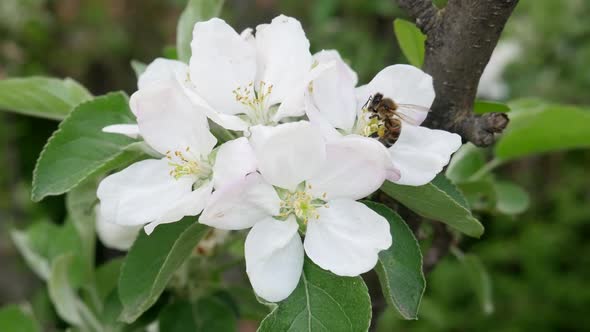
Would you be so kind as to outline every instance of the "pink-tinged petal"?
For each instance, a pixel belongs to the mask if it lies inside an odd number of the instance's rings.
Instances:
[[[244,88],[254,81],[256,70],[256,51],[252,44],[248,42],[223,20],[217,18],[213,18],[207,21],[196,23],[193,32],[193,39],[191,44],[192,54],[190,61],[190,79],[197,94],[206,100],[208,104],[218,112],[228,114],[245,113],[246,107],[237,101],[233,91],[240,87]]]
[[[288,297],[297,286],[302,272],[304,257],[304,251],[298,231],[298,225],[293,218],[283,221],[268,218],[256,224],[249,233],[245,242],[245,256],[247,273],[254,290],[257,295],[270,302],[278,302]]]
[[[435,130],[424,127],[403,124],[400,136],[394,145],[388,149],[393,163],[400,172],[400,178],[393,182],[406,185],[419,186],[429,183],[448,163],[452,154],[461,147],[461,137],[456,134],[441,130]]]
[[[390,247],[392,243],[389,225],[387,220],[363,204],[350,200],[334,200],[328,202],[328,207],[318,209],[319,218],[309,220],[304,243],[305,252],[317,265],[340,276],[355,276],[367,272],[373,268],[377,262],[379,252]]]
[[[391,163],[387,149],[378,141],[370,138],[354,135],[349,135],[331,141],[326,144],[326,160],[321,171],[307,182],[312,186],[311,191],[317,196],[326,195],[327,199],[345,198],[355,200],[363,198],[380,188],[386,177],[386,173]]]
[[[199,222],[219,229],[236,230],[252,227],[256,223],[270,216],[278,215],[280,207],[280,200],[274,188],[263,180],[259,173],[252,173],[242,179],[218,188],[212,195],[208,203],[200,217]]]
[[[207,156],[216,144],[216,138],[210,133],[206,116],[195,108],[177,85],[165,83],[154,83],[134,93],[131,98],[130,104],[136,115],[140,132],[146,143],[160,153],[165,154],[169,151],[184,151],[189,148],[191,154],[198,156]]]
[[[432,77],[415,67],[408,65],[393,65],[387,67],[382,70],[366,85],[360,87],[356,89],[357,101],[357,106],[359,109],[366,103],[369,98],[377,93],[383,94],[385,98],[390,98],[396,103],[403,106],[398,109],[404,116],[408,120],[415,125],[420,125],[428,115],[427,109],[430,109],[435,97],[435,93],[432,81]]]
[[[103,217],[111,222],[122,225],[141,225],[156,221],[169,213],[170,209],[192,192],[193,179],[186,177],[176,179],[169,174],[170,168],[166,159],[150,159],[138,162],[117,173],[112,174],[101,181],[97,191],[97,196],[101,203],[101,213]],[[182,216],[177,219],[169,221],[178,221]]]
[[[322,168],[326,158],[325,142],[320,132],[307,121],[294,122],[282,124],[274,127],[256,126],[251,128],[250,142],[258,161],[258,167],[262,175],[270,184],[287,189],[292,190],[300,183],[311,178]]]
[[[227,142],[220,146],[217,152],[215,163],[213,167],[213,177],[215,188],[219,188],[225,185],[244,178],[248,174],[256,171],[257,167],[257,161],[253,151],[247,139],[243,137]]]

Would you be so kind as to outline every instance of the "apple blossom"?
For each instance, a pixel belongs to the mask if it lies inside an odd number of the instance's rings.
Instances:
[[[273,19],[271,23],[257,26],[255,37],[250,28],[239,34],[223,20],[216,18],[197,23],[194,28],[189,73],[183,86],[190,99],[212,120],[227,129],[242,131],[253,125],[274,125],[286,117],[301,116],[305,115],[303,101],[305,91],[310,81],[329,65],[313,66],[313,59],[309,49],[309,43],[300,24],[296,19],[282,15]]]
[[[132,95],[130,102],[131,109],[137,118],[137,131],[148,145],[164,157],[157,159],[147,159],[135,163],[120,172],[110,175],[100,183],[97,194],[101,202],[101,213],[106,219],[121,225],[146,225],[145,229],[148,234],[159,224],[177,221],[188,215],[193,216],[199,214],[204,207],[212,191],[254,170],[254,157],[246,138],[241,138],[227,142],[217,149],[213,150],[218,140],[209,132],[207,118],[195,108],[179,86],[178,78],[186,71],[186,65],[176,61],[159,59],[153,62],[139,79],[139,90]],[[236,167],[235,161],[237,157],[241,163]]]
[[[356,276],[373,268],[377,261],[379,251],[387,249],[392,241],[388,223],[384,218],[356,200],[366,197],[379,188],[385,179],[387,159],[384,146],[375,140],[364,137],[347,137],[327,143],[318,130],[306,121],[282,124],[276,127],[256,126],[251,128],[250,143],[256,156],[258,172],[250,173],[241,180],[214,192],[200,218],[199,222],[221,229],[243,229],[252,227],[245,242],[245,253],[247,273],[256,293],[266,300],[275,302],[286,298],[297,286],[302,270],[305,253],[319,266],[341,276]],[[303,243],[298,233],[306,235]]]
[[[384,125],[370,113],[365,106],[368,100],[378,92],[400,104],[407,104],[429,109],[434,99],[435,95],[431,77],[417,68],[407,65],[395,65],[384,68],[367,84],[357,88],[357,75],[341,58],[337,51],[321,51],[313,56],[319,64],[330,62],[334,65],[319,75],[312,83],[306,99],[307,114],[311,122],[320,127],[327,139],[336,139],[344,135],[355,135],[370,136]],[[418,186],[430,182],[449,161],[450,157],[461,145],[461,139],[459,135],[440,130],[434,130],[420,126],[427,116],[428,112],[404,108],[400,108],[402,126],[400,135],[396,142],[387,149],[390,160],[387,176],[388,180],[401,184]]]

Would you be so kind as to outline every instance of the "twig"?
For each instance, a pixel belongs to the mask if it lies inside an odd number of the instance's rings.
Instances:
[[[415,20],[417,25],[427,35],[424,70],[433,77],[436,96],[431,113],[424,124],[431,128],[442,129],[457,133],[466,141],[470,141],[478,146],[488,146],[494,143],[496,134],[501,133],[508,124],[508,117],[502,113],[489,113],[482,115],[475,115],[472,111],[480,78],[504,27],[518,0],[450,0],[445,8],[440,10],[436,9],[430,0],[398,0],[399,5]]]

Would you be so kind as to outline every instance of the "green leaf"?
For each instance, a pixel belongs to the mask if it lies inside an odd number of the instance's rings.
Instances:
[[[80,237],[87,261],[93,265],[95,254],[95,244],[96,240],[95,229],[95,222],[96,218],[95,211],[95,206],[97,202],[96,192],[99,182],[95,179],[89,179],[71,190],[66,197],[66,205],[69,216]]]
[[[426,36],[416,27],[416,25],[408,21],[401,19],[396,19],[394,22],[394,31],[400,47],[405,56],[412,65],[419,68],[422,67],[424,60]]]
[[[476,100],[475,104],[473,109],[474,113],[479,114],[490,113],[494,112],[499,113],[505,113],[510,111],[510,107],[508,105],[498,102],[482,100]]]
[[[136,60],[132,60],[131,62],[131,66],[134,71],[135,75],[138,80],[141,75],[145,70],[147,66],[145,63]]]
[[[363,203],[385,218],[390,223],[390,232],[393,238],[393,243],[390,248],[379,253],[379,259],[376,269],[385,298],[392,306],[396,308],[403,317],[407,319],[417,319],[418,310],[420,305],[421,299],[425,290],[425,280],[422,268],[422,256],[419,245],[411,230],[399,215],[384,205],[368,201]]]
[[[533,104],[522,104],[513,106],[510,115],[510,122],[502,137],[496,146],[495,151],[497,157],[503,160],[508,160],[541,153],[577,148],[585,148],[590,147],[590,109],[570,106]]]
[[[65,254],[55,259],[52,265],[51,274],[48,284],[49,295],[59,316],[71,325],[84,327],[88,330],[93,331],[103,331],[101,324],[90,310],[78,296],[68,277],[68,271],[73,261],[73,255],[69,254]]]
[[[485,211],[493,211],[496,204],[496,192],[494,186],[494,181],[492,177],[486,177],[480,180],[460,183],[458,186],[468,201],[472,210]]]
[[[494,310],[491,282],[489,275],[483,264],[477,256],[470,254],[465,255],[459,255],[459,259],[462,263],[467,277],[473,288],[485,314],[492,314]]]
[[[123,262],[123,258],[118,258],[109,261],[103,264],[96,269],[96,286],[99,297],[104,301],[106,300],[110,293],[116,289],[118,282],[120,274],[121,267]]]
[[[446,170],[446,176],[455,184],[466,182],[479,170],[485,165],[486,161],[483,149],[475,146],[471,143],[467,143],[462,146],[453,156]]]
[[[368,330],[371,319],[371,303],[367,288],[361,277],[340,277],[322,269],[314,264],[310,260],[306,260],[299,285],[289,297],[276,305],[272,312],[262,321],[258,330],[260,332],[303,331],[348,331],[352,332]]]
[[[465,201],[457,196],[457,190],[447,179],[441,180],[440,179],[422,186],[405,186],[386,181],[380,189],[388,195],[423,217],[440,221],[465,234],[474,237],[480,237],[484,231],[482,224],[476,219],[472,215]]]
[[[526,211],[530,203],[530,199],[528,193],[521,187],[513,183],[505,181],[498,181],[494,183],[494,187],[496,195],[496,208],[499,212],[510,215],[519,214]]]
[[[28,332],[34,332],[41,331],[39,325],[32,315],[21,308],[15,305],[8,305],[0,308],[0,325],[3,331]]]
[[[189,256],[199,241],[207,232],[207,227],[198,223],[194,218],[187,218],[178,222],[161,225],[149,236],[142,231],[132,246],[123,264],[119,281],[119,297],[124,308],[119,319],[129,323],[132,322],[151,306],[155,303],[175,271],[179,268]]]
[[[230,332],[237,331],[237,320],[232,308],[218,298],[212,297],[200,298],[196,303],[191,303],[187,301],[180,301],[173,303],[167,307],[160,313],[159,322],[159,330],[170,332],[182,332],[187,331],[198,332],[203,331]]]
[[[80,285],[85,282],[89,278],[91,271],[90,263],[87,257],[83,253],[83,244],[74,226],[71,222],[66,222],[63,226],[59,227],[49,222],[39,222],[30,226],[26,231],[12,230],[11,237],[17,248],[31,269],[43,280],[49,280],[52,261],[57,257],[67,253],[75,254],[69,277],[75,285]]]
[[[180,61],[186,62],[190,59],[191,53],[190,42],[191,44],[193,30],[195,23],[219,16],[224,0],[188,0],[187,4],[179,19],[177,27],[177,54]]]
[[[33,176],[32,200],[38,201],[49,195],[57,195],[65,193],[93,175],[98,174],[135,160],[142,156],[143,152],[133,149],[135,140],[123,135],[105,133],[101,130],[109,124],[135,123],[134,118],[129,109],[127,96],[120,92],[105,95],[84,103],[77,106],[60,125],[58,129],[49,140],[41,153],[36,165]]]
[[[77,105],[92,98],[92,95],[82,86],[74,80],[67,78],[63,80],[59,79],[43,77],[30,77],[26,78],[13,78],[0,80],[0,110],[4,110],[48,119],[61,120]]]

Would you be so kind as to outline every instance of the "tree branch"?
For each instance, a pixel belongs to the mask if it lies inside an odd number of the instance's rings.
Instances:
[[[398,0],[400,7],[404,8],[415,21],[417,25],[427,36],[424,70],[433,77],[436,96],[431,113],[424,124],[429,127],[446,130],[460,134],[465,141],[469,141],[479,146],[487,146],[493,144],[496,133],[501,133],[508,123],[507,115],[500,113],[490,113],[479,116],[472,112],[479,80],[504,27],[518,0],[450,0],[445,8],[440,10],[436,9],[430,0]]]

